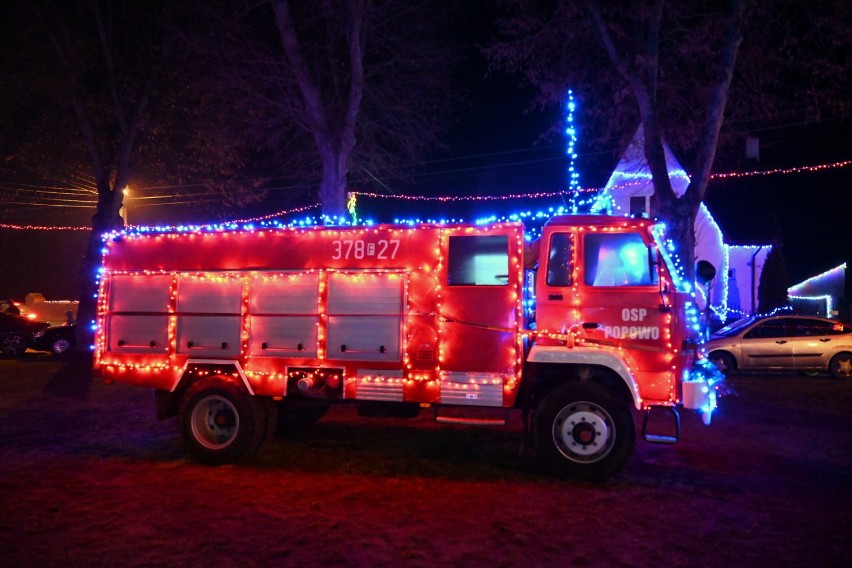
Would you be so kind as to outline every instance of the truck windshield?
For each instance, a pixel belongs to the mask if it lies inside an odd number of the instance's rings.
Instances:
[[[689,293],[693,292],[692,287],[684,276],[682,269],[682,264],[675,251],[674,244],[666,235],[666,229],[664,223],[658,223],[652,226],[651,232],[663,260],[673,281],[675,287],[678,292],[684,292]]]

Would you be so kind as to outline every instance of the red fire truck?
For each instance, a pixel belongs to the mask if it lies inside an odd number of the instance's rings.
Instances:
[[[696,336],[692,296],[681,283],[657,226],[647,220],[594,216],[552,217],[534,242],[526,241],[522,223],[385,225],[350,227],[191,229],[113,234],[105,240],[95,340],[95,367],[104,379],[153,388],[158,418],[175,417],[187,451],[201,462],[219,464],[237,461],[255,451],[277,426],[319,419],[331,404],[352,403],[365,415],[410,415],[430,407],[439,421],[478,424],[501,422],[512,409],[522,412],[525,436],[558,473],[575,479],[603,479],[619,469],[631,455],[636,440],[634,418],[642,417],[641,436],[651,442],[676,442],[680,432],[679,405],[709,414],[716,405],[712,381],[692,371]]]

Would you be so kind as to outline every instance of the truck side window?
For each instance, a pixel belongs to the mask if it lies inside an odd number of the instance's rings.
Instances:
[[[509,274],[508,236],[504,235],[494,236],[449,236],[448,266],[448,286],[500,286],[508,284]]]
[[[569,233],[555,233],[551,236],[548,257],[546,283],[549,286],[572,286],[572,281],[573,264],[572,261],[572,235]]]
[[[642,286],[656,284],[656,274],[652,274],[650,270],[649,248],[638,233],[590,233],[585,236],[584,268],[585,272],[584,279],[585,284],[591,286]]]

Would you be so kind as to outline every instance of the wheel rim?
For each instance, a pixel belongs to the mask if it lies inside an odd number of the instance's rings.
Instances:
[[[194,407],[190,418],[190,422],[193,436],[202,446],[208,449],[221,449],[231,444],[238,434],[240,426],[239,414],[233,404],[226,398],[216,395],[212,395],[203,398]]]
[[[66,339],[59,339],[52,344],[52,352],[55,354],[60,354],[64,352],[71,347],[70,341]]]
[[[3,339],[2,348],[2,352],[13,355],[17,355],[23,353],[26,349],[26,343],[22,336],[12,334]]]
[[[606,411],[594,404],[587,402],[577,402],[564,407],[555,417],[552,432],[555,445],[561,454],[570,460],[581,463],[591,463],[602,459],[611,451],[615,438],[615,431],[612,418]]]
[[[846,377],[847,378],[852,377],[852,356],[848,356],[844,357],[837,357],[834,362],[833,367],[834,374],[837,376]]]

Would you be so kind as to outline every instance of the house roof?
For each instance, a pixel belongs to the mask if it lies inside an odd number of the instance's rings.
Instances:
[[[755,185],[762,185],[759,180],[752,179],[729,183],[714,183],[708,189],[705,204],[722,232],[724,242],[729,245],[781,245],[781,226],[771,208],[766,191],[752,191]],[[652,195],[654,190],[650,172],[644,153],[644,132],[641,124],[631,142],[622,154],[619,162],[610,177],[605,189],[613,196],[641,196]],[[690,183],[689,177],[667,143],[663,142],[666,161],[673,189],[680,198]]]

